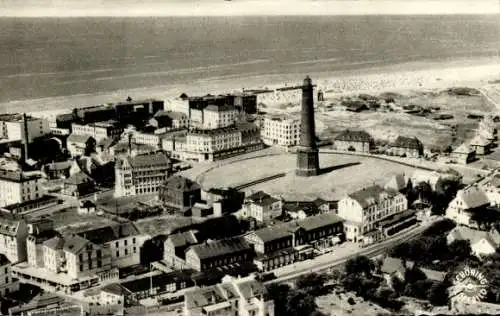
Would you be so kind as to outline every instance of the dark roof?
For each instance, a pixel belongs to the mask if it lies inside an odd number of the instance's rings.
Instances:
[[[351,198],[355,200],[364,208],[368,207],[368,206],[376,204],[390,197],[397,195],[397,192],[391,190],[387,190],[377,185],[373,185],[354,192],[348,195]]]
[[[419,150],[422,148],[422,144],[416,137],[410,138],[411,137],[398,136],[395,141],[391,144],[391,147],[406,148],[415,149]]]
[[[56,171],[61,170],[70,169],[72,165],[72,162],[70,161],[63,161],[61,162],[56,162],[50,163],[46,165],[45,166],[46,169],[52,171]]]
[[[187,115],[186,114],[182,112],[170,111],[158,111],[154,116],[154,118],[161,117],[168,117],[173,120],[180,120],[187,119]]]
[[[167,239],[169,239],[176,248],[178,247],[182,247],[197,244],[198,242],[197,237],[196,239],[195,231],[189,230],[189,231],[178,233],[173,234],[169,235]]]
[[[357,131],[345,130],[336,137],[335,140],[343,141],[364,142],[371,142],[373,139],[370,134],[365,131]]]
[[[3,266],[11,263],[4,254],[0,254],[0,266]]]
[[[81,143],[86,143],[91,139],[95,141],[95,140],[92,136],[86,135],[82,135],[70,134],[67,140],[68,142]]]
[[[177,175],[176,175],[167,179],[164,185],[164,187],[175,190],[190,191],[202,189],[198,183],[191,180],[187,178]]]
[[[103,227],[80,232],[78,234],[94,243],[100,245],[112,241],[132,236],[136,236],[140,234],[139,229],[131,222],[115,225],[111,225]]]
[[[43,245],[49,248],[56,250],[60,250],[64,249],[66,251],[74,253],[78,253],[82,248],[89,244],[88,240],[76,235],[64,237],[60,236],[56,236],[50,239],[43,242]]]
[[[159,128],[167,127],[171,127],[172,125],[172,119],[170,116],[164,115],[158,115],[152,118],[153,121],[154,119],[157,123]]]
[[[0,219],[0,234],[12,236],[16,236],[17,234],[19,223],[20,225],[20,220],[16,220],[15,218],[10,218],[3,216]]]
[[[0,179],[8,181],[18,182],[22,182],[27,181],[38,178],[41,178],[41,175],[35,174],[27,174],[20,171],[12,171],[8,170],[0,169]]]
[[[117,283],[112,283],[114,284],[110,284],[100,289],[102,291],[116,295],[123,295],[128,293],[128,290],[127,290],[119,284]]]
[[[128,160],[132,168],[139,168],[147,166],[151,166],[168,165],[170,162],[170,160],[166,154],[162,153],[153,153],[155,154],[150,154],[138,155],[134,157],[128,157]]]
[[[281,224],[272,226],[270,226],[257,230],[252,234],[254,234],[258,237],[264,242],[280,239],[288,237],[292,237],[292,233],[289,228],[289,226],[286,222],[285,224]]]
[[[386,257],[383,262],[383,263],[381,267],[381,272],[384,273],[388,274],[392,274],[396,272],[402,272],[402,274],[405,270],[405,267],[403,262],[401,259],[397,258],[390,257]]]
[[[60,121],[58,122],[65,121],[72,121],[74,117],[73,118],[73,113],[66,113],[64,114],[60,114],[56,116],[56,121]]]
[[[312,230],[329,225],[342,222],[343,220],[342,218],[337,215],[333,213],[326,213],[319,215],[315,216],[311,216],[297,222],[298,225],[306,230]]]
[[[233,106],[229,105],[215,105],[211,104],[213,105],[208,105],[205,109],[205,110],[221,112],[234,110],[235,109]]]
[[[253,248],[246,242],[244,238],[240,237],[236,237],[234,238],[226,239],[214,241],[210,241],[190,247],[188,251],[192,251],[196,253],[200,259],[205,259],[209,258],[218,257],[228,254],[243,251],[248,251]]]
[[[148,291],[151,289],[151,284],[153,288],[179,282],[185,280],[190,280],[191,273],[188,271],[174,271],[166,274],[155,275],[151,277],[147,277],[127,282],[121,284],[123,288],[133,293]]]
[[[64,180],[64,184],[68,184],[77,185],[85,183],[92,182],[93,180],[89,176],[82,172],[79,172],[74,174],[67,179]]]
[[[203,135],[215,135],[238,132],[239,131],[235,125],[231,125],[231,126],[213,129],[191,129],[188,133],[192,134]]]
[[[259,130],[259,129],[254,123],[248,122],[239,122],[235,123],[235,125],[238,130],[242,132],[255,131]]]
[[[260,206],[267,206],[279,201],[279,200],[262,191],[258,191],[247,197],[246,200],[251,202]]]

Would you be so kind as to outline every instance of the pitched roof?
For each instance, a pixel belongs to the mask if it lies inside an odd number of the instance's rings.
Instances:
[[[197,244],[198,242],[197,237],[196,239],[195,231],[191,230],[188,230],[190,231],[180,233],[172,234],[167,237],[176,248],[178,247],[182,247]]]
[[[343,219],[337,215],[333,213],[326,213],[320,215],[312,216],[308,217],[297,222],[299,226],[305,229],[306,230],[312,230],[337,223],[343,222]]]
[[[56,236],[44,242],[43,245],[54,250],[64,250],[73,253],[77,253],[83,248],[90,243],[90,241],[81,237],[77,235],[68,236],[64,237],[60,236]]]
[[[257,230],[250,234],[254,234],[261,239],[264,243],[270,241],[284,238],[293,236],[291,231],[290,231],[288,223],[283,223],[285,224],[280,224],[272,226],[270,226],[260,229]]]
[[[1,217],[0,218],[0,234],[5,235],[12,236],[16,236],[19,228],[20,220],[17,220],[13,218],[8,218],[3,216]]]
[[[248,280],[236,281],[235,284],[236,287],[244,298],[248,299],[265,294],[266,290],[263,284],[254,279],[250,279]]]
[[[179,175],[174,175],[166,180],[164,187],[175,190],[188,191],[196,190],[201,189],[200,185],[198,183],[186,178]]]
[[[11,263],[8,259],[4,254],[0,254],[0,266],[3,266]]]
[[[465,189],[457,191],[457,198],[461,198],[465,205],[467,209],[472,209],[491,204],[487,196],[484,191],[480,188],[476,186],[471,186]]]
[[[64,180],[64,184],[68,184],[77,185],[94,181],[89,176],[82,172],[79,172],[72,175],[67,179]]]
[[[355,200],[364,208],[377,204],[382,201],[386,199],[391,198],[397,195],[397,192],[391,190],[387,190],[377,185],[374,185],[367,187],[354,192],[347,195],[351,198]]]
[[[483,239],[487,240],[492,246],[496,248],[496,247],[500,246],[500,234],[486,231],[481,231],[473,229],[463,226],[457,226],[447,235],[452,237],[456,240],[469,240],[471,245],[475,244]]]
[[[131,222],[106,226],[99,228],[83,231],[78,233],[78,235],[89,240],[94,243],[100,245],[113,241],[128,237],[140,235],[140,231],[135,224]]]
[[[392,274],[396,272],[403,272],[405,271],[405,267],[403,262],[401,259],[397,258],[390,257],[386,257],[383,262],[381,268],[381,272],[384,273],[388,274]]]
[[[415,149],[420,150],[422,147],[422,143],[415,137],[412,138],[403,136],[398,136],[394,142],[389,146],[393,147],[404,148]]]
[[[443,282],[446,277],[447,273],[446,272],[438,271],[430,269],[422,268],[418,268],[426,275],[427,279],[434,281]]]
[[[490,143],[490,141],[485,138],[484,139],[481,135],[477,135],[471,140],[470,141],[470,145],[472,146],[476,146],[485,147],[489,145]]]
[[[87,143],[90,139],[94,139],[93,137],[88,135],[84,135],[70,134],[67,140],[68,142],[79,143]]]
[[[389,181],[385,184],[384,188],[386,189],[393,190],[398,192],[406,188],[407,184],[407,182],[404,174],[399,173],[391,177]]]
[[[461,144],[461,145],[454,149],[453,153],[462,154],[469,154],[473,152],[475,152],[475,150],[471,148],[470,147],[469,143],[465,142]]]
[[[170,160],[166,154],[162,153],[153,153],[155,154],[150,154],[138,155],[134,157],[128,157],[128,160],[132,168],[139,168],[153,166],[167,165],[170,164]]]
[[[248,202],[249,201],[254,204],[261,206],[267,206],[279,201],[279,200],[262,191],[258,191],[245,198]]]
[[[253,248],[241,237],[236,237],[234,238],[226,239],[209,242],[207,242],[190,247],[188,251],[192,251],[196,253],[200,259],[205,259],[215,257],[219,257],[228,254],[243,251],[248,251]]]
[[[336,137],[335,140],[344,141],[365,142],[369,142],[373,140],[373,139],[370,134],[365,131],[361,130],[357,131],[349,130],[345,130]]]
[[[154,115],[155,119],[157,117],[166,116],[173,120],[183,120],[188,118],[186,114],[182,112],[170,111],[159,111]]]
[[[183,271],[175,271],[163,274],[155,275],[151,277],[147,277],[134,280],[122,283],[122,287],[129,291],[133,293],[148,291],[153,287],[166,286],[175,282],[177,283],[181,280],[188,282],[190,282],[190,271],[185,270]]]
[[[128,293],[128,290],[127,290],[119,284],[118,283],[115,283],[107,285],[105,287],[101,288],[101,291],[104,292],[110,293],[116,295],[123,295]]]
[[[204,109],[207,111],[224,112],[235,110],[235,109],[233,106],[229,105],[209,105]]]

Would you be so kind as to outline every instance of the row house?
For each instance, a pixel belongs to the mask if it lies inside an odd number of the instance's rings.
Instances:
[[[190,230],[189,231],[172,234],[167,237],[164,243],[164,263],[173,269],[180,270],[185,269],[189,266],[187,266],[185,253],[188,248],[199,243],[197,236],[198,231]]]
[[[477,226],[473,218],[475,213],[483,211],[491,204],[488,196],[482,188],[477,185],[473,185],[458,191],[454,199],[449,204],[444,215],[448,218],[454,220],[457,224],[466,226],[475,227]]]
[[[469,141],[469,147],[475,151],[477,155],[486,155],[490,153],[493,145],[491,141],[484,137],[479,134],[476,135],[476,136]]]
[[[0,170],[0,208],[8,205],[22,203],[36,200],[42,197],[45,193],[42,183],[44,182],[43,176],[41,172],[28,172],[18,171]]]
[[[340,242],[344,239],[343,219],[332,213],[326,213],[320,215],[308,217],[304,219],[266,227],[245,235],[247,242],[253,246],[256,253],[255,263],[259,269],[265,271],[270,270],[309,258],[312,254],[313,249],[319,252]]]
[[[96,150],[97,142],[95,138],[89,135],[81,135],[71,134],[67,139],[67,149],[72,157],[83,156],[90,154]]]
[[[263,120],[261,131],[261,136],[262,140],[266,145],[271,146],[277,145],[283,147],[290,147],[299,145],[300,135],[300,119],[296,118],[289,117],[283,116],[266,116]]]
[[[358,131],[350,130],[346,130],[335,137],[333,144],[335,149],[343,151],[348,151],[363,152],[368,153],[375,145],[373,137],[365,131],[360,130]]]
[[[201,244],[194,245],[187,249],[185,254],[186,260],[186,264],[191,268],[197,271],[205,271],[214,269],[232,264],[248,264],[253,262],[254,252],[252,247],[241,237],[236,237],[227,239],[213,241],[209,240]]]
[[[282,201],[273,197],[262,191],[258,191],[246,197],[245,198],[242,207],[241,211],[241,215],[245,218],[253,218],[259,222],[267,222],[274,219],[282,214]]]
[[[82,125],[83,124],[72,123],[72,134],[75,135],[86,136],[90,136],[94,138],[98,142],[106,138],[113,139],[120,136],[123,131],[123,129],[117,121],[108,121],[104,122],[99,122]]]
[[[411,137],[398,136],[393,142],[389,144],[388,152],[394,154],[392,155],[401,156],[415,158],[421,157],[424,151],[424,147],[420,140],[415,137],[409,138]]]
[[[379,241],[386,235],[382,229],[384,224],[390,224],[389,229],[400,226],[403,230],[406,223],[416,223],[416,217],[409,214],[407,218],[405,212],[408,208],[408,203],[406,198],[403,194],[389,189],[385,189],[377,185],[373,185],[349,194],[338,202],[338,215],[345,220],[344,224],[344,228],[347,240],[364,244],[368,244]],[[405,214],[405,218],[398,218],[393,222],[392,220],[396,214]],[[389,222],[384,222],[384,220],[389,220]]]
[[[15,263],[25,261],[27,258],[26,245],[26,241],[28,234],[28,227],[26,222],[24,219],[15,217],[6,214],[1,216],[0,217],[0,254],[5,255],[10,262]]]
[[[114,197],[156,194],[172,172],[172,166],[171,161],[165,153],[154,153],[152,154],[139,155],[134,157],[124,157],[117,160],[115,167],[115,182]]]
[[[12,265],[5,255],[0,254],[0,297],[4,297],[11,293],[15,292],[19,290],[19,282],[17,279],[13,278],[11,268]]]
[[[180,112],[168,111],[158,111],[149,121],[149,125],[157,129],[162,129],[166,131],[170,130],[183,129],[189,127],[189,120],[188,116],[184,113]]]
[[[274,301],[269,299],[264,285],[256,280],[253,276],[242,278],[237,278],[225,277],[221,283],[212,286],[192,289],[187,291],[184,296],[184,304],[183,315],[188,316],[199,316],[203,315],[212,316],[227,316],[231,315],[248,316],[275,316]]]

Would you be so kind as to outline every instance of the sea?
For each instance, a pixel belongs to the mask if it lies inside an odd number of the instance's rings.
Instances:
[[[102,92],[163,85],[191,83],[200,80],[220,79],[279,74],[298,74],[369,68],[409,62],[450,60],[484,57],[500,57],[500,15],[393,16],[366,16],[211,17],[69,18],[0,18],[0,102]]]

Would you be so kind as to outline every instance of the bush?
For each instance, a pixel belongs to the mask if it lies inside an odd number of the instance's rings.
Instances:
[[[355,300],[351,297],[346,301],[351,305],[355,305],[356,304]]]

